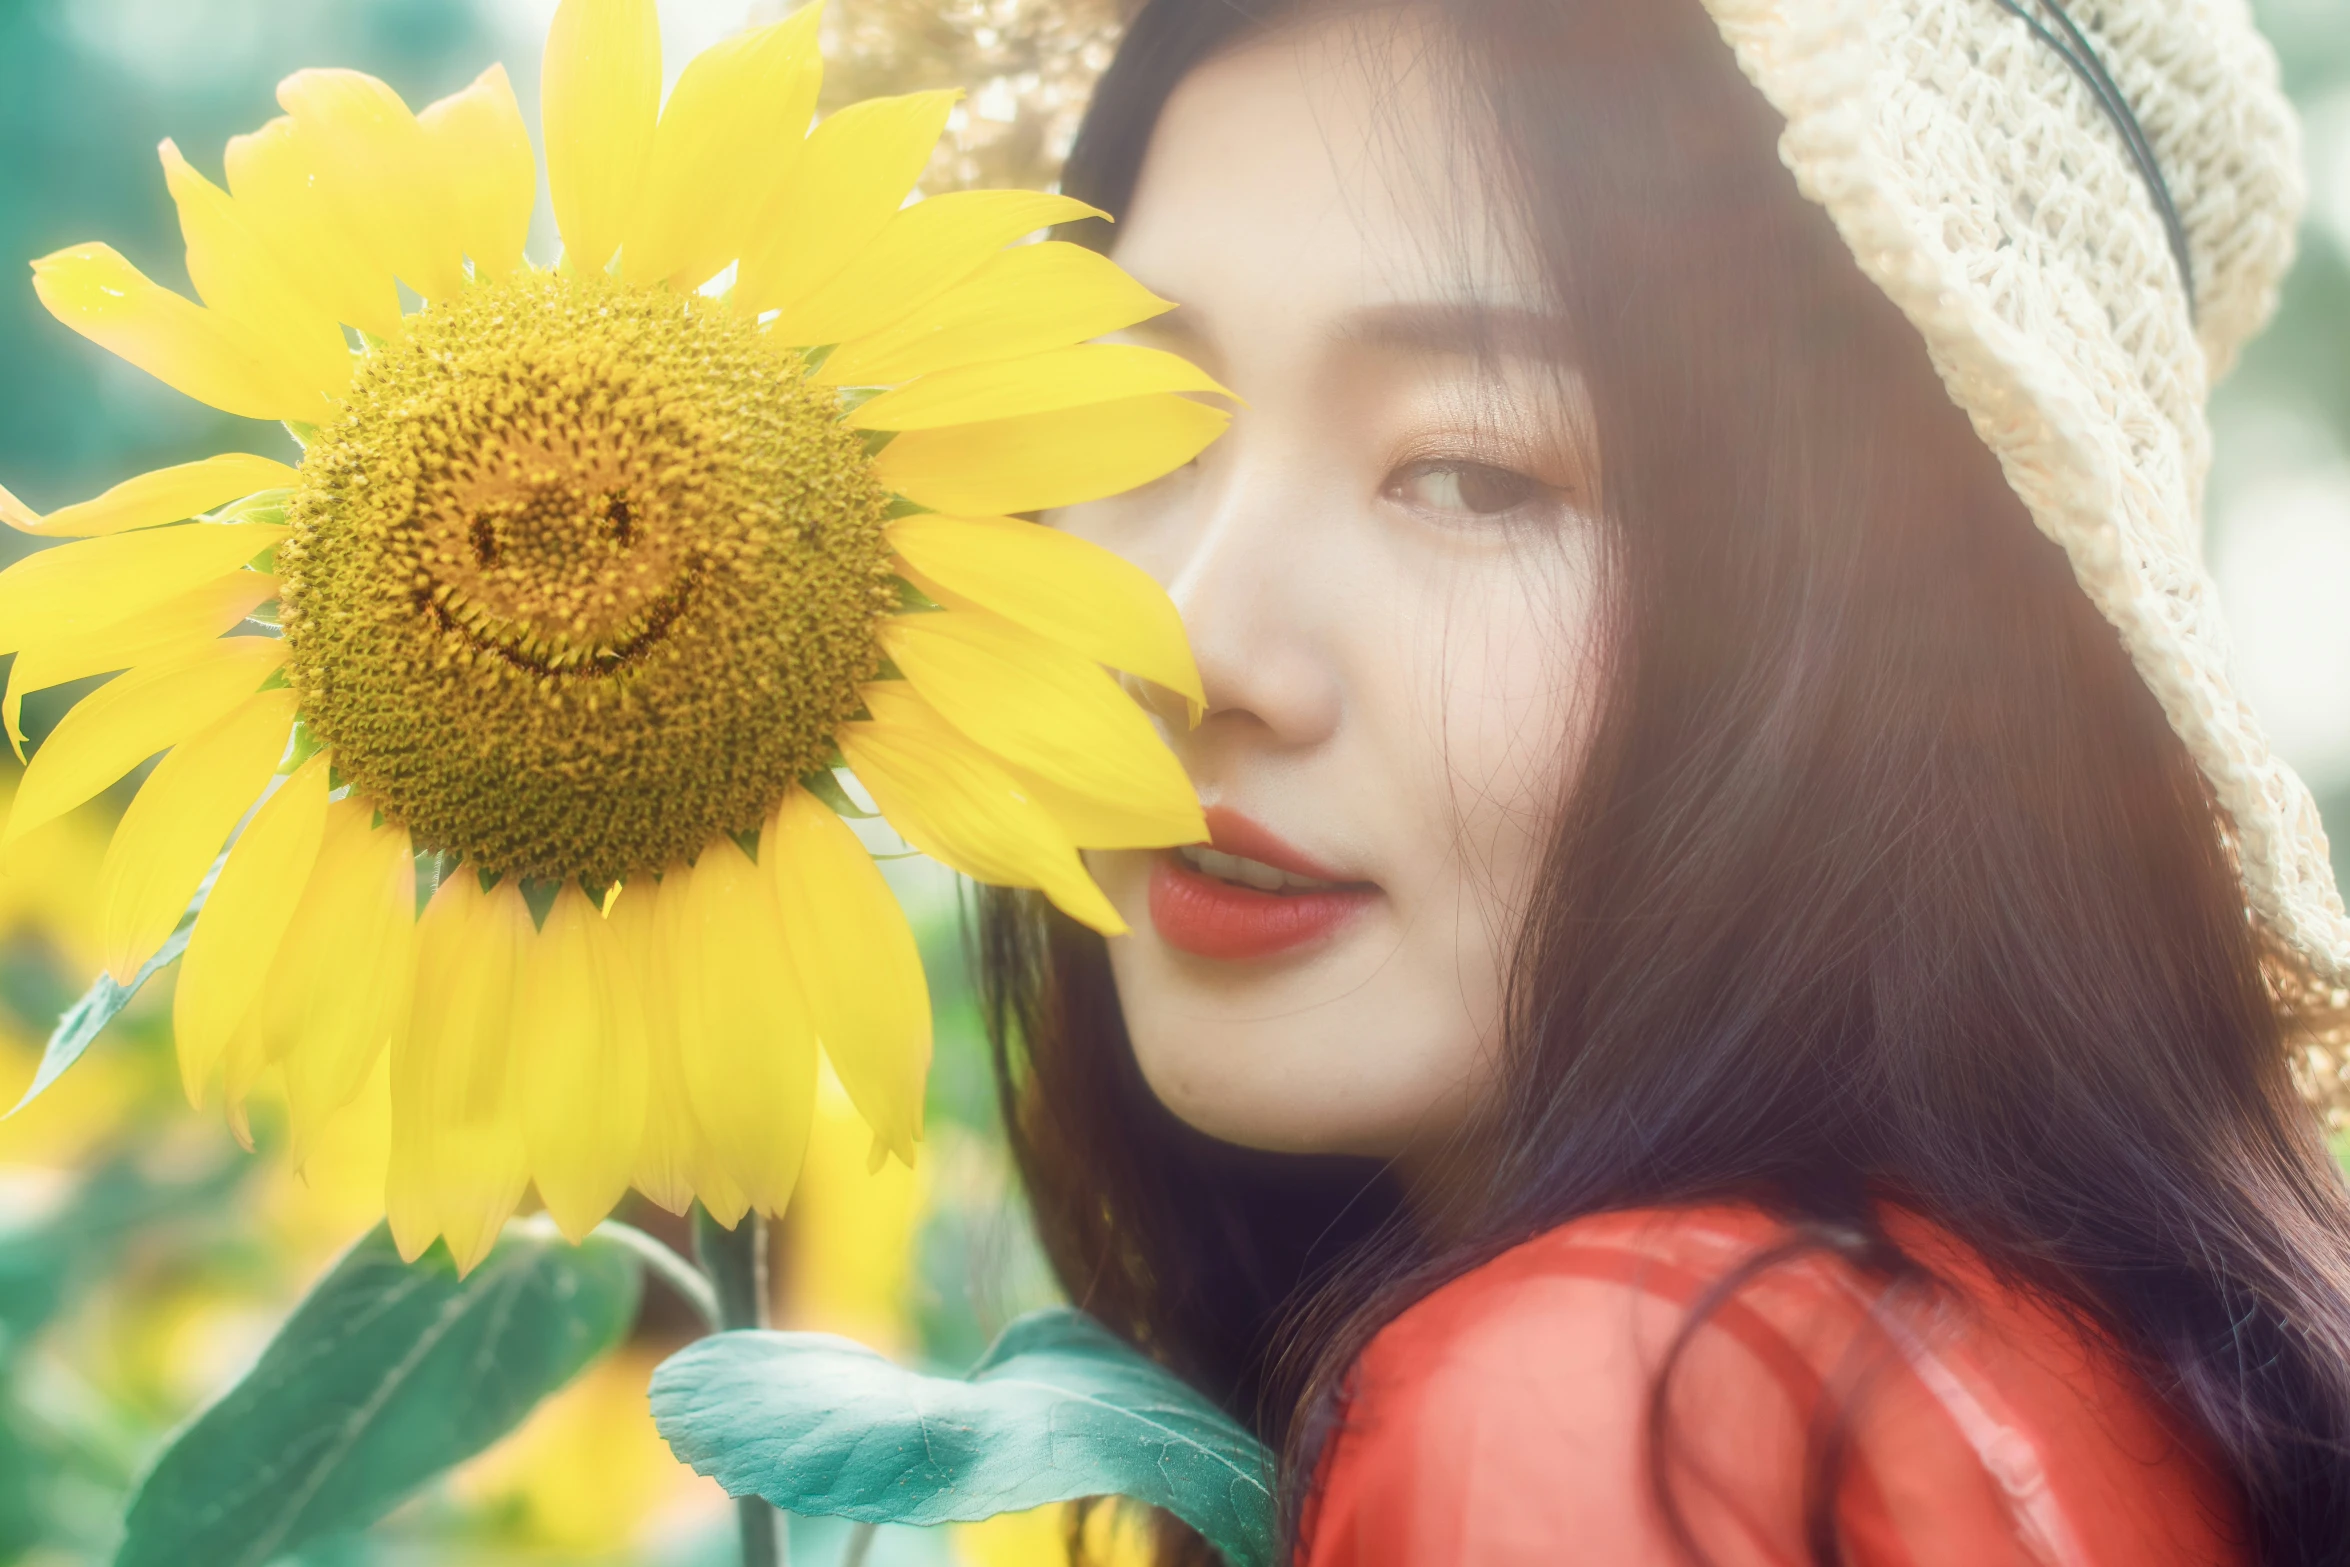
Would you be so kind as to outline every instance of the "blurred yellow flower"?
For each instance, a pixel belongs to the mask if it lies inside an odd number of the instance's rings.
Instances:
[[[515,1542],[564,1559],[613,1557],[644,1543],[649,1530],[673,1513],[720,1518],[728,1505],[720,1488],[676,1462],[654,1425],[644,1391],[659,1355],[633,1348],[603,1358],[536,1409],[520,1428],[459,1471],[454,1488],[478,1516],[500,1519]]]
[[[96,881],[112,823],[102,807],[93,805],[68,814],[58,825],[0,860],[0,940],[36,939],[50,945],[73,980],[84,981],[96,972],[101,959]],[[12,807],[17,781],[13,776],[0,785],[0,814]]]
[[[1068,1544],[1072,1510],[1070,1504],[1056,1504],[1021,1513],[1002,1514],[978,1523],[955,1526],[954,1553],[963,1567],[1064,1567],[1069,1560]],[[1105,1498],[1088,1509],[1083,1535],[1084,1560],[1096,1567],[1147,1567],[1154,1560],[1143,1512]]]
[[[101,805],[94,803],[72,813],[0,861],[0,942],[45,956],[64,983],[78,988],[96,974],[101,958],[95,889],[111,823]],[[92,1061],[17,1114],[0,1119],[0,1172],[13,1167],[35,1170],[71,1168],[121,1127],[127,1111],[151,1090],[150,1075],[137,1060],[113,1057]],[[35,1077],[45,1041],[22,1030],[12,1015],[0,1014],[0,1112],[12,1107]],[[13,778],[0,787],[0,810],[14,796]]]
[[[36,291],[59,320],[180,390],[232,413],[283,420],[306,444],[299,468],[236,453],[147,474],[42,518],[0,491],[0,518],[63,543],[0,573],[0,650],[17,653],[0,711],[13,741],[22,691],[126,669],[70,711],[32,759],[0,840],[6,848],[166,750],[123,818],[96,881],[105,966],[124,980],[161,947],[226,840],[237,834],[192,934],[174,1004],[183,1078],[192,1098],[218,1079],[235,1125],[265,1071],[282,1076],[298,1164],[388,1049],[392,1125],[385,1207],[406,1256],[442,1237],[469,1269],[533,1181],[557,1224],[576,1238],[634,1185],[673,1210],[697,1197],[727,1224],[787,1202],[811,1121],[820,1046],[879,1148],[912,1162],[929,1048],[928,993],[906,924],[864,848],[823,798],[844,762],[907,842],[975,878],[1040,889],[1096,929],[1121,929],[1077,850],[1190,842],[1205,828],[1182,771],[1104,664],[1201,700],[1175,611],[1149,578],[1105,552],[1011,516],[1128,489],[1190,460],[1228,417],[1185,394],[1222,390],[1179,357],[1091,340],[1168,308],[1098,253],[1015,240],[1092,210],[1054,194],[967,191],[906,203],[954,98],[936,91],[853,104],[808,130],[821,70],[813,5],[690,61],[665,105],[652,0],[564,0],[545,49],[542,133],[563,264],[540,270],[522,255],[537,179],[526,128],[502,69],[415,114],[382,82],[349,70],[303,70],[279,85],[284,116],[228,144],[225,190],[162,146],[200,305],[160,288],[102,243],[36,261]]]
[[[789,1295],[783,1320],[793,1328],[842,1334],[892,1357],[906,1352],[911,1339],[910,1287],[920,1228],[925,1215],[926,1174],[892,1161],[875,1169],[868,1157],[869,1138],[836,1075],[822,1074],[807,1156],[787,1233],[789,1252],[783,1276]]]

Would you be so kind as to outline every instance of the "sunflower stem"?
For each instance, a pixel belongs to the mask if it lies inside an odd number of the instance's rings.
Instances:
[[[697,1203],[693,1211],[695,1255],[716,1296],[718,1328],[725,1331],[765,1327],[767,1295],[766,1223],[758,1215],[748,1214],[730,1231]],[[788,1547],[782,1515],[760,1497],[737,1498],[743,1567],[786,1567]]]
[[[709,1331],[719,1331],[721,1327],[716,1293],[707,1275],[663,1241],[632,1226],[609,1219],[596,1227],[594,1234],[629,1249],[653,1276],[658,1279],[695,1313]]]

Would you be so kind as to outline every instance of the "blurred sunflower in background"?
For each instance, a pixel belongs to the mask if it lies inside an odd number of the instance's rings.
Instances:
[[[173,1003],[182,1075],[193,1098],[217,1080],[234,1121],[264,1074],[281,1076],[296,1158],[390,1052],[389,1219],[405,1256],[444,1236],[462,1269],[483,1257],[529,1184],[575,1238],[634,1186],[675,1211],[697,1198],[725,1223],[783,1207],[800,1166],[824,1052],[882,1156],[913,1158],[931,1030],[922,968],[903,915],[841,810],[843,764],[907,843],[977,879],[1037,889],[1096,930],[1120,928],[1076,851],[1191,842],[1205,831],[1182,771],[1105,665],[1201,701],[1175,610],[1147,577],[1106,553],[1012,516],[1125,490],[1184,464],[1224,428],[1214,382],[1174,355],[1089,341],[1169,308],[1091,250],[1024,237],[1092,210],[1053,194],[967,190],[906,204],[955,103],[945,91],[868,100],[809,124],[822,76],[815,5],[696,56],[665,103],[652,0],[564,0],[545,46],[541,129],[563,260],[541,269],[522,254],[537,178],[525,123],[501,69],[414,115],[386,84],[352,71],[300,71],[279,86],[284,116],[228,144],[225,189],[162,146],[200,306],[151,282],[105,244],[78,245],[34,263],[37,292],[57,319],[180,391],[232,413],[283,420],[305,446],[299,468],[236,453],[147,474],[44,518],[0,491],[0,517],[58,544],[0,574],[0,651],[16,652],[4,705],[12,741],[23,691],[123,669],[68,712],[26,766],[0,849],[91,798],[161,750],[109,845],[97,889],[105,965],[124,983],[159,953],[209,876]]]

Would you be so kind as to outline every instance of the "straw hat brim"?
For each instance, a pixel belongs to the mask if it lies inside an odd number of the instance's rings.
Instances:
[[[2192,305],[2151,191],[2114,123],[2065,60],[1995,0],[1704,0],[1744,71],[1787,121],[1780,152],[1805,195],[1826,209],[1864,271],[1916,325],[1942,378],[2043,532],[2065,549],[2082,588],[2110,624],[2209,782],[2229,824],[2249,909],[2327,985],[2350,985],[2350,930],[2311,793],[2271,747],[2231,678],[2230,639],[2202,556],[2201,497],[2209,460],[2207,387],[2272,312],[2303,202],[2296,125],[2271,52],[2238,0],[2103,0],[2095,28],[2077,17],[2144,129],[2184,223],[2196,288]]]

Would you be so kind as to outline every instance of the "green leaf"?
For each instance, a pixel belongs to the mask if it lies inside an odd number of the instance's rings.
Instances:
[[[21,1111],[77,1062],[108,1023],[123,1010],[152,976],[181,956],[187,946],[193,926],[229,853],[223,850],[207,872],[175,928],[157,952],[140,967],[127,985],[116,983],[109,974],[100,973],[84,996],[60,1017],[49,1038],[34,1077],[16,1104],[0,1120]]]
[[[35,1075],[15,1106],[6,1113],[11,1116],[32,1102],[79,1060],[98,1035],[127,1005],[152,975],[181,955],[185,949],[193,919],[185,919],[153,957],[138,970],[128,985],[119,984],[102,972],[83,996],[60,1017],[50,1036]]]
[[[490,1257],[462,1281],[439,1246],[414,1265],[402,1264],[385,1225],[359,1242],[296,1309],[250,1373],[173,1439],[131,1501],[118,1567],[258,1567],[320,1536],[369,1524],[419,1484],[492,1443],[623,1334],[634,1318],[640,1285],[639,1262],[629,1249],[595,1236],[575,1249],[541,1221],[512,1224]]]
[[[1261,1443],[1202,1396],[1080,1313],[1056,1308],[1031,1314],[1008,1327],[966,1380],[910,1373],[850,1340],[822,1334],[733,1332],[700,1340],[661,1365],[651,1387],[656,1423],[678,1456],[737,1496],[756,1495],[789,1512],[922,1525],[974,1520],[1076,1498],[1120,1494],[1169,1510],[1199,1532],[1236,1567],[1269,1567],[1274,1553],[1273,1459]]]

